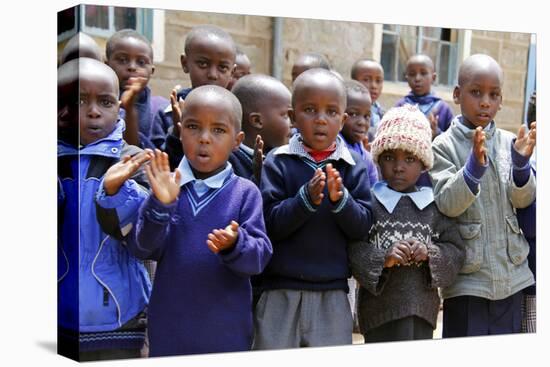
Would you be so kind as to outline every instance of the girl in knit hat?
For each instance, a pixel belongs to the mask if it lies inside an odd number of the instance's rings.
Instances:
[[[404,340],[432,339],[440,304],[437,288],[446,286],[454,280],[464,261],[464,250],[454,222],[439,212],[435,204],[431,187],[417,187],[416,183],[422,172],[431,168],[433,164],[433,154],[431,148],[431,127],[424,114],[411,104],[388,110],[380,123],[371,151],[374,160],[379,166],[383,180],[373,186],[373,208],[374,221],[367,240],[351,243],[349,253],[353,276],[357,279],[360,285],[358,303],[359,325],[366,342],[382,342]]]

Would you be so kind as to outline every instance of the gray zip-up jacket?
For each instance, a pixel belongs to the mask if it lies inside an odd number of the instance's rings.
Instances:
[[[450,286],[441,290],[443,298],[468,295],[494,300],[505,299],[535,282],[526,260],[530,248],[518,225],[515,208],[525,208],[535,200],[535,177],[531,174],[527,183],[519,188],[514,183],[512,173],[513,167],[511,155],[512,144],[515,137],[512,133],[496,128],[494,122],[486,132],[486,142],[488,162],[489,166],[482,177],[477,194],[472,193],[464,178],[465,165],[472,150],[472,137],[475,130],[465,129],[456,117],[446,132],[438,136],[433,143],[434,165],[430,173],[433,183],[436,204],[441,212],[450,217],[456,217],[459,231],[466,248],[466,259],[455,282]]]

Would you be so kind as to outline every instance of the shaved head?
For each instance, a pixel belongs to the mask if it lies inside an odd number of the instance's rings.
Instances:
[[[292,102],[292,106],[295,106],[295,101],[301,90],[313,87],[324,88],[333,87],[337,89],[342,104],[345,109],[346,103],[346,89],[344,83],[335,74],[328,70],[319,68],[314,68],[305,71],[298,76],[294,82],[293,87]]]
[[[407,67],[411,64],[424,64],[429,67],[432,71],[436,71],[432,60],[429,56],[422,54],[417,54],[410,57],[407,62]]]
[[[501,68],[499,64],[491,57],[487,55],[483,54],[474,54],[465,59],[459,69],[458,78],[458,84],[461,85],[465,84],[474,74],[481,73],[487,73],[496,74],[501,84],[503,80],[503,73]]]

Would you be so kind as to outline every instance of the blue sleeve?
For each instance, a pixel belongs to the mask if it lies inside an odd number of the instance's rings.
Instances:
[[[151,102],[151,109],[153,109],[152,117],[151,135],[150,140],[155,147],[162,150],[165,145],[166,137],[172,124],[171,114],[165,114],[164,111],[169,104],[169,101],[162,97],[157,96],[153,96]]]
[[[279,240],[287,238],[300,228],[316,211],[318,206],[314,205],[309,198],[307,187],[307,182],[294,194],[290,196],[286,193],[285,186],[285,178],[281,168],[285,162],[277,164],[278,156],[268,155],[263,166],[260,185],[264,206],[264,214],[266,226],[271,239],[275,240]]]
[[[511,155],[513,166],[513,171],[512,169],[514,184],[518,187],[522,187],[528,182],[530,175],[531,168],[529,162],[529,157],[525,157],[516,151],[514,147],[515,139],[511,143]]]
[[[149,196],[148,191],[131,179],[124,182],[116,194],[108,196],[104,189],[104,179],[102,179],[98,190],[96,194],[96,205],[99,207],[97,211],[98,221],[104,232],[113,235],[119,239],[127,235],[136,223],[138,210],[143,201]]]
[[[136,227],[136,234],[137,240],[134,246],[128,246],[133,255],[141,259],[152,259],[158,261],[161,256],[162,251],[166,244],[166,240],[170,227],[170,219],[173,215],[177,207],[178,199],[172,203],[167,205],[160,202],[154,195],[150,195],[142,204],[140,209]]]
[[[220,253],[219,255],[223,263],[236,273],[246,276],[259,274],[262,272],[269,261],[273,252],[271,243],[267,235],[264,222],[262,210],[262,201],[260,191],[254,186],[250,185],[251,189],[247,190],[243,198],[243,205],[241,209],[240,216],[237,221],[239,223],[237,243],[233,249],[227,253]]]
[[[479,192],[479,185],[483,176],[485,172],[488,167],[488,161],[485,166],[484,166],[479,163],[475,157],[475,156],[472,150],[465,165],[463,172],[464,179],[467,185],[471,192],[475,195]]]
[[[447,103],[443,101],[441,101],[441,105],[440,109],[438,113],[438,134],[445,131],[449,128],[454,116],[451,109]]]
[[[356,240],[367,238],[369,232],[373,221],[373,217],[371,207],[371,197],[369,179],[363,161],[358,161],[356,166],[351,167],[343,182],[345,187],[343,196],[337,203],[331,203],[335,219],[339,227],[346,235],[349,239]]]

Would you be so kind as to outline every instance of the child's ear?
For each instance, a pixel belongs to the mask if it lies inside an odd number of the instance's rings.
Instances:
[[[345,123],[349,117],[349,115],[348,114],[344,112],[341,124],[339,131],[341,131],[343,127],[345,124]]]
[[[261,116],[261,114],[257,112],[251,112],[248,119],[251,126],[258,130],[261,130],[263,127],[263,122]]]
[[[245,135],[246,134],[242,131],[241,131],[236,134],[236,135],[233,148],[233,151],[237,150],[244,139]]]
[[[291,123],[291,127],[295,126],[295,116],[293,108],[289,108],[288,111],[288,115]]]
[[[155,66],[153,65],[151,68],[151,75],[153,75],[155,70]]]
[[[435,83],[437,77],[437,73],[435,72],[433,72],[432,75],[432,84]]]
[[[460,104],[459,100],[460,94],[460,88],[458,85],[454,87],[453,94],[453,100],[455,104]]]
[[[184,72],[185,73],[189,73],[189,71],[187,65],[187,61],[188,61],[187,57],[183,52],[180,57],[180,61],[182,68]]]

